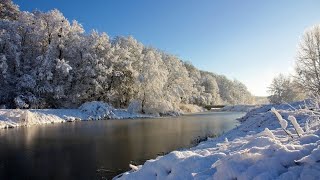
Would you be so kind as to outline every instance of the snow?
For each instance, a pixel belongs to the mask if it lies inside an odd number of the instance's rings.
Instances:
[[[296,118],[295,117],[290,115],[289,117],[288,115],[288,119],[290,120],[294,127],[296,131],[299,136],[303,134],[305,132],[303,130],[297,122]]]
[[[80,110],[85,113],[88,114],[89,118],[88,119],[98,120],[101,119],[110,119],[116,117],[114,113],[113,114],[113,110],[112,106],[109,105],[105,103],[96,101],[92,101],[94,102],[89,102],[85,103],[79,107]]]
[[[58,116],[53,114],[42,113],[40,112],[29,110],[23,110],[17,109],[13,110],[5,109],[1,109],[0,112],[0,128],[8,128],[20,126],[28,126],[38,124],[44,124],[53,123],[64,122],[65,120]]]
[[[77,109],[15,109],[0,109],[0,129],[5,128],[10,128],[22,126],[27,126],[45,124],[67,122],[72,122],[78,120],[91,120],[114,119],[120,119],[137,118],[152,117],[149,115],[144,115],[136,113],[131,113],[124,109],[115,109],[111,106],[105,103],[96,101],[84,103]]]
[[[155,159],[149,160],[142,165],[131,165],[132,170],[114,178],[117,179],[186,179],[241,179],[320,179],[320,131],[319,116],[315,115],[319,110],[311,110],[312,103],[303,101],[290,104],[272,105],[264,105],[250,111],[243,117],[238,119],[243,123],[236,128],[217,138],[213,138],[201,143],[197,146],[187,150],[174,151],[164,156],[160,156]],[[301,127],[307,123],[309,130],[298,136],[292,123],[287,124],[286,130],[292,134],[293,139],[285,133],[280,124],[276,115],[271,110],[273,106],[282,119],[286,118],[290,120],[294,117]]]
[[[271,111],[275,114],[278,119],[280,124],[283,129],[286,129],[288,125],[288,122],[284,119],[282,117],[279,113],[275,108],[271,108]]]
[[[128,112],[134,113],[141,112],[142,110],[142,105],[140,101],[135,100],[133,101],[129,104],[129,105],[127,109],[128,109]]]

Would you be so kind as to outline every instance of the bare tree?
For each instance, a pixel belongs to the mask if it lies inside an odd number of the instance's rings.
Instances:
[[[300,87],[307,92],[311,92],[313,93],[320,94],[320,25],[316,25],[306,30],[303,36],[299,45],[296,64],[296,69],[295,69],[297,74],[295,78]]]

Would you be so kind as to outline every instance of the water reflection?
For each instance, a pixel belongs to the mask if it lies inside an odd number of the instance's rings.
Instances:
[[[116,174],[128,169],[128,165],[131,161],[142,163],[145,159],[155,158],[157,154],[170,151],[181,148],[190,146],[191,141],[199,136],[203,136],[207,134],[219,134],[236,126],[238,122],[233,120],[244,114],[238,113],[205,113],[203,114],[189,115],[181,117],[170,118],[152,119],[118,120],[78,122],[73,123],[57,124],[5,130],[0,130],[0,179],[97,179],[110,178]]]

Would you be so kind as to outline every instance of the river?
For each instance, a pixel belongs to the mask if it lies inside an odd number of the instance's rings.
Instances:
[[[145,160],[151,159],[170,151],[190,147],[195,144],[196,140],[207,135],[219,135],[237,126],[240,123],[235,119],[244,115],[244,113],[228,112],[204,112],[206,113],[191,114],[177,117],[173,117],[121,120],[91,121],[81,121],[70,123],[53,124],[40,126],[24,127],[0,130],[0,179],[109,179],[114,176],[129,169],[129,163],[136,164],[143,164]]]

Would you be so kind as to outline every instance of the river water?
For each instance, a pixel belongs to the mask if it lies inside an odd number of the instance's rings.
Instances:
[[[17,128],[0,130],[0,179],[109,179],[120,173],[129,169],[129,163],[134,164],[143,164],[145,160],[151,159],[170,151],[190,147],[195,144],[196,140],[207,135],[219,135],[233,128],[239,124],[236,118],[243,116],[243,113],[227,112],[207,112],[205,113],[192,114],[178,117],[170,117],[150,119],[113,120],[99,121],[87,121]]]

